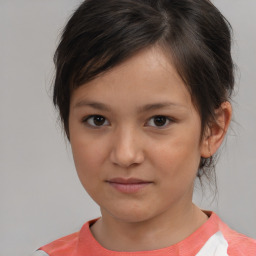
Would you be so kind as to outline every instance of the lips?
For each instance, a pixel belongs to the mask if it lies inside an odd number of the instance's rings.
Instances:
[[[118,191],[124,193],[134,193],[138,192],[148,186],[154,182],[152,182],[143,180],[135,178],[131,178],[127,179],[123,178],[114,178],[106,181],[112,187]]]

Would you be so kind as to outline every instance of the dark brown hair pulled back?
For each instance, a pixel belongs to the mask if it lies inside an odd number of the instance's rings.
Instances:
[[[116,66],[144,48],[158,44],[169,56],[186,85],[191,95],[193,102],[201,117],[203,135],[207,125],[214,121],[214,111],[219,108],[222,102],[229,100],[234,86],[233,64],[231,56],[231,28],[229,23],[212,3],[206,0],[88,0],[83,2],[71,17],[63,31],[62,37],[54,57],[56,72],[54,86],[53,103],[58,107],[67,137],[69,137],[69,126],[68,122],[69,114],[70,98],[73,90],[98,76],[100,74]],[[212,159],[201,159],[199,175],[214,166]]]

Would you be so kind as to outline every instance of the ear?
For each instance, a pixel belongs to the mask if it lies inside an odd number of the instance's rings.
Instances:
[[[207,128],[204,134],[204,135],[201,146],[201,157],[208,158],[214,154],[218,149],[222,143],[226,134],[231,120],[232,114],[232,109],[231,104],[227,101],[223,102],[219,108],[215,110],[215,119]]]

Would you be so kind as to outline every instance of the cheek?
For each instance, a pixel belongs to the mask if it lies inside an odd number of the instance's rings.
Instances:
[[[188,147],[181,146],[179,147],[169,147],[167,148],[157,155],[155,155],[155,159],[161,159],[157,168],[158,168],[157,181],[158,184],[161,189],[161,194],[157,196],[165,197],[167,204],[175,202],[184,196],[191,200],[192,195],[194,186],[194,182],[196,177],[197,169],[199,163],[198,156],[192,151],[190,151]],[[157,200],[153,202],[156,204]]]
[[[97,202],[97,191],[100,191],[100,186],[103,179],[102,174],[100,171],[100,167],[102,162],[102,153],[99,146],[93,144],[88,141],[84,142],[81,140],[71,142],[72,148],[73,156],[77,174],[82,185],[89,195]]]
[[[76,168],[78,174],[81,179],[86,179],[86,177],[92,176],[96,174],[98,170],[98,166],[100,166],[103,160],[104,151],[103,153],[104,148],[93,141],[86,139],[79,139],[79,138],[72,141],[71,142],[73,156]]]
[[[198,140],[192,136],[178,136],[173,139],[166,142],[161,147],[157,146],[154,147],[155,149],[152,155],[152,159],[155,159],[154,164],[158,166],[158,168],[162,170],[162,176],[168,176],[172,178],[190,179],[195,176],[199,165],[200,159],[200,150]]]

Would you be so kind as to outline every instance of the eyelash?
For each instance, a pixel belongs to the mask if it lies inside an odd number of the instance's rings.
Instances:
[[[87,117],[82,120],[82,122],[88,126],[96,129],[101,127],[103,126],[107,126],[105,125],[94,125],[89,123],[89,120],[97,117],[105,119],[104,120],[104,124],[106,120],[107,122],[107,120],[104,116],[98,115],[91,115]],[[109,125],[109,122],[108,123]]]
[[[97,129],[98,129],[104,126],[108,126],[110,124],[109,122],[104,116],[100,115],[91,115],[86,117],[82,120],[82,124],[83,123],[92,128]],[[149,123],[151,120],[156,121],[153,119],[160,118],[164,118],[165,120],[165,124],[161,126],[153,125],[145,125],[147,126],[151,126],[160,129],[162,129],[168,126],[175,121],[174,119],[163,115],[157,115],[147,119],[149,120],[145,123]],[[94,121],[96,117],[98,118],[102,118],[104,119],[104,123],[101,125],[90,124],[89,122],[91,118]],[[107,120],[107,124],[104,125],[104,124]]]
[[[154,116],[148,119],[147,123],[149,123],[152,119],[154,123],[156,120],[153,119],[160,118],[164,118],[165,122],[164,125],[160,126],[154,125],[156,126],[151,125],[153,127],[160,129],[163,129],[167,127],[173,123],[174,121],[174,119],[163,115],[158,115]],[[151,126],[149,125],[147,125],[147,126]]]

